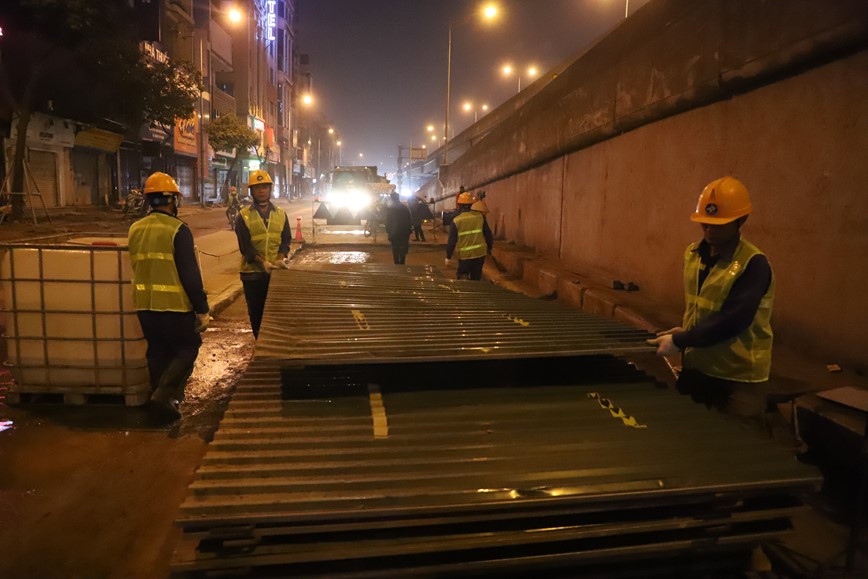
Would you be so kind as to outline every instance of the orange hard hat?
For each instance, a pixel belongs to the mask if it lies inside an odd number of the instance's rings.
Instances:
[[[458,195],[457,202],[458,205],[472,205],[474,202],[474,198],[469,192],[463,192]]]
[[[752,206],[747,189],[740,181],[732,177],[727,176],[713,181],[706,186],[700,195],[694,212],[690,218],[693,222],[717,225],[729,223],[752,212]]]
[[[478,200],[471,206],[471,210],[480,212],[484,214],[488,213],[487,203],[483,200]]]
[[[144,195],[153,195],[157,194],[166,196],[170,196],[180,194],[179,188],[174,178],[167,174],[162,172],[155,172],[148,177],[145,184],[144,191]]]

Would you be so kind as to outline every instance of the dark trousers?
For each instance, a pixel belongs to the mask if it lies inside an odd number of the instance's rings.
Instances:
[[[696,370],[688,368],[682,371],[676,384],[678,390],[681,394],[688,395],[696,402],[757,426],[763,426],[767,409],[767,382],[755,383],[746,383],[727,380],[708,376]]]
[[[485,256],[471,259],[459,259],[457,270],[457,279],[481,280],[483,267],[485,260]]]
[[[406,255],[409,250],[409,237],[403,237],[402,235],[400,239],[390,239],[393,255],[394,264],[404,264]]]
[[[416,241],[425,241],[425,237],[421,223],[413,225],[413,229]]]
[[[137,313],[143,333],[148,345],[146,354],[151,388],[155,390],[168,370],[172,366],[173,381],[178,383],[169,386],[177,391],[179,399],[183,398],[183,387],[192,372],[202,342],[200,334],[196,330],[196,314],[192,312],[174,312],[138,311]]]
[[[250,279],[242,279],[247,308],[252,330],[255,338],[258,338],[261,323],[268,291],[270,276],[266,276]]]

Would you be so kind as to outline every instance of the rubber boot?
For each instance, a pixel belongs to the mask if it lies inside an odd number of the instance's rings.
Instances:
[[[174,359],[168,366],[161,376],[157,388],[153,393],[150,399],[150,404],[161,417],[173,421],[181,417],[178,407],[183,399],[187,380],[192,372],[192,365],[187,359]]]

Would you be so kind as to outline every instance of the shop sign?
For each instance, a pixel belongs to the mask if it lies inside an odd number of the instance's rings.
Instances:
[[[79,131],[75,136],[75,146],[96,149],[112,153],[116,153],[124,139],[123,135],[96,128],[89,128]]]
[[[27,132],[27,141],[29,145],[38,144],[71,148],[75,143],[75,124],[71,121],[39,113],[33,113],[29,122]],[[17,118],[12,121],[11,139],[17,139]]]
[[[198,120],[195,114],[187,119],[175,119],[174,136],[174,152],[179,153],[186,154],[194,156],[198,156]]]
[[[265,5],[265,21],[266,41],[273,41],[277,38],[275,36],[276,20],[276,13],[275,8],[276,4],[276,0],[266,0]]]

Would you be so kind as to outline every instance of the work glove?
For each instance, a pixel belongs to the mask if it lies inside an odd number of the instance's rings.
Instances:
[[[657,337],[684,332],[684,329],[681,327],[672,327],[674,328],[656,333]]]
[[[210,313],[196,313],[197,317],[195,327],[195,331],[199,333],[203,333],[209,327],[210,321]]]
[[[283,259],[279,259],[272,262],[271,263],[273,269],[288,269],[288,265],[286,261]]]
[[[680,350],[673,340],[671,333],[662,333],[656,338],[647,340],[647,344],[658,347],[657,348],[656,354],[660,356],[670,356],[680,352]]]
[[[451,258],[447,258],[449,257],[445,258],[444,263],[447,267],[451,266]]]
[[[263,260],[262,263],[266,273],[270,274],[272,270],[275,267],[272,262],[267,261]]]

